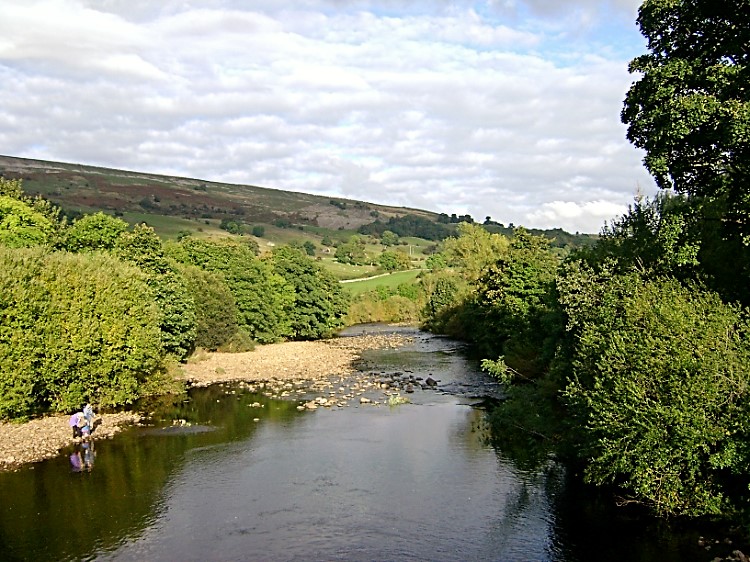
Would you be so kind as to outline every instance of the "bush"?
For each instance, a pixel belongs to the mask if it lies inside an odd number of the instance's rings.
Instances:
[[[747,322],[737,309],[721,302],[716,294],[696,287],[685,287],[673,279],[644,280],[636,273],[591,279],[579,270],[580,283],[570,277],[560,296],[569,318],[568,327],[575,340],[572,364],[574,376],[564,393],[581,434],[580,453],[587,465],[586,479],[597,484],[616,483],[663,514],[718,514],[727,508],[724,478],[729,473],[739,474],[747,487],[748,447],[748,393],[750,353]]]
[[[203,270],[195,266],[181,265],[180,269],[184,277],[186,286],[195,304],[196,312],[196,326],[195,347],[211,350],[215,350],[231,341],[234,337],[238,329],[237,320],[237,309],[234,298],[222,275]]]
[[[0,395],[0,418],[14,418],[47,411],[65,412],[78,407],[88,400],[103,406],[112,406],[131,402],[139,396],[139,385],[160,368],[163,358],[158,322],[158,312],[141,272],[109,256],[48,253],[41,250],[12,250],[0,248]]]

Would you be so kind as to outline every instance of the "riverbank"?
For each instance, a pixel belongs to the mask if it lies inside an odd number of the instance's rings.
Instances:
[[[355,373],[354,365],[363,350],[398,347],[410,341],[406,337],[392,334],[380,334],[348,337],[309,342],[288,342],[260,346],[253,351],[235,354],[202,352],[195,355],[183,366],[177,377],[189,386],[206,386],[217,383],[235,381],[257,382],[275,380],[314,381]],[[0,471],[11,470],[58,455],[60,450],[74,442],[68,422],[69,415],[56,415],[21,423],[0,422]],[[98,425],[92,435],[93,439],[111,438],[125,427],[141,420],[140,414],[132,412],[97,415]]]

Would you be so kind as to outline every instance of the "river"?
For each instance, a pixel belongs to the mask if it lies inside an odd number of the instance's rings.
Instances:
[[[12,473],[0,474],[0,560],[205,561],[280,560],[589,561],[709,561],[720,552],[731,551],[729,545],[700,546],[698,530],[650,518],[639,512],[615,507],[610,496],[587,489],[553,459],[533,468],[521,466],[488,444],[483,404],[485,396],[496,396],[501,390],[467,358],[458,342],[403,328],[415,341],[404,348],[365,352],[361,368],[378,376],[434,377],[439,386],[407,393],[411,403],[388,407],[374,391],[371,398],[381,404],[362,404],[353,399],[348,407],[298,411],[299,399],[274,399],[239,385],[218,385],[143,405],[152,415],[150,424],[128,430],[111,440],[97,441],[91,449],[71,448],[58,457]],[[387,328],[371,326],[348,330],[348,334]]]

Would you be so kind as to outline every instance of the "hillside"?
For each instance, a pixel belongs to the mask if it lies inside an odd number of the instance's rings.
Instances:
[[[187,219],[212,219],[235,218],[249,224],[269,224],[282,223],[298,226],[315,226],[327,229],[356,229],[377,219],[386,220],[391,217],[409,214],[422,216],[430,220],[436,220],[438,214],[416,209],[398,208],[339,198],[333,198],[248,185],[227,184],[188,178],[141,173],[83,165],[42,161],[5,156],[0,156],[0,174],[9,179],[23,178],[25,192],[31,195],[39,194],[59,205],[67,211],[94,212],[100,210],[116,213],[142,213],[180,217]]]
[[[222,183],[182,177],[151,174],[75,164],[36,160],[0,155],[0,176],[12,179],[22,179],[25,192],[30,195],[40,195],[60,206],[69,216],[101,210],[119,216],[132,223],[147,222],[163,236],[172,237],[179,233],[200,231],[215,235],[227,235],[219,227],[222,221],[234,221],[251,227],[258,225],[266,227],[266,238],[276,243],[285,243],[302,238],[311,238],[317,241],[326,236],[341,240],[357,231],[368,231],[367,226],[376,223],[382,229],[384,223],[404,217],[419,221],[445,225],[447,215],[418,209],[388,206],[342,198],[335,198],[254,186]],[[568,249],[590,243],[595,237],[568,233],[556,228],[550,231],[536,230],[531,232],[551,238],[555,247]],[[512,229],[495,223],[488,230],[512,235]]]

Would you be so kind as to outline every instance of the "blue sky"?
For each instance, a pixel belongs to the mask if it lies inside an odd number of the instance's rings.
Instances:
[[[628,144],[619,116],[626,90],[635,77],[626,73],[629,60],[646,50],[636,25],[638,0],[488,0],[481,2],[358,0],[247,1],[215,0],[178,1],[116,0],[3,0],[0,8],[0,153],[255,185],[425,209],[535,227],[597,233],[605,223],[624,212],[638,190],[651,195],[656,189],[642,165],[643,154]]]

